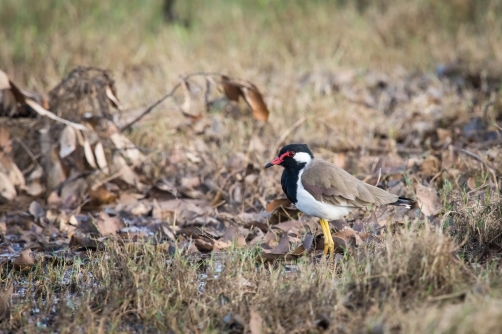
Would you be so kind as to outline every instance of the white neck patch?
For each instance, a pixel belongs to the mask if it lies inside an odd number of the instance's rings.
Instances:
[[[311,156],[307,153],[303,152],[298,152],[294,155],[293,159],[298,162],[300,163],[304,163],[309,164],[312,160]]]

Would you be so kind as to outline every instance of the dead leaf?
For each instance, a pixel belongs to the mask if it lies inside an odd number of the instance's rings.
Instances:
[[[105,152],[103,146],[101,142],[98,142],[94,148],[94,152],[96,159],[97,164],[99,168],[103,171],[103,173],[107,174],[109,173],[108,164],[106,159]]]
[[[238,101],[240,97],[245,95],[239,86],[231,82],[231,81],[227,76],[223,75],[222,77],[221,75],[221,84],[223,88],[225,95],[229,100],[234,101]]]
[[[476,186],[476,182],[475,178],[471,176],[471,178],[470,176],[466,183],[469,189],[472,190],[476,189],[477,188]]]
[[[11,309],[11,301],[13,290],[13,285],[11,285],[1,291],[0,292],[0,321],[6,320],[10,319]]]
[[[269,111],[263,99],[262,95],[257,88],[257,87],[252,84],[248,87],[243,87],[244,97],[246,101],[252,110],[253,116],[256,120],[260,120],[268,123]]]
[[[69,126],[66,126],[62,132],[59,139],[60,147],[59,154],[60,158],[64,158],[71,154],[71,153],[75,151],[77,144],[77,138],[76,131],[73,127]]]
[[[97,166],[93,152],[90,144],[86,134],[84,132],[84,140],[83,144],[84,150],[84,154],[86,158],[87,161],[92,168],[96,169],[98,167]]]
[[[0,172],[0,199],[2,198],[5,200],[9,201],[14,199],[17,195],[17,194],[16,190],[14,186],[11,182],[8,176],[2,172]]]
[[[306,224],[305,223],[300,221],[292,220],[293,221],[288,221],[277,224],[272,227],[275,229],[279,229],[286,233],[287,234],[292,234],[296,236],[302,236],[304,233],[306,228]]]
[[[289,199],[285,198],[280,198],[282,199],[276,199],[267,204],[266,208],[266,212],[271,212],[275,210],[277,208],[281,206],[284,207],[290,206],[291,205],[291,201]]]
[[[440,171],[441,167],[441,163],[437,157],[431,154],[426,157],[422,163],[421,168],[422,172],[427,176],[435,176]]]
[[[11,182],[13,186],[17,187],[21,189],[25,187],[25,179],[22,172],[19,169],[10,156],[5,155],[1,154],[0,157],[0,173],[2,172],[6,174]]]
[[[262,328],[263,326],[263,320],[259,313],[256,310],[252,309],[250,311],[250,320],[249,325],[251,333],[252,334],[261,334],[263,330]]]
[[[331,235],[335,244],[335,249],[341,251],[346,250],[356,245],[356,241],[355,236],[357,232],[353,230],[343,230]]]
[[[0,147],[1,151],[5,153],[9,153],[11,152],[10,137],[10,133],[8,129],[6,127],[2,126],[0,128]]]
[[[111,217],[104,212],[100,212],[100,213],[95,222],[96,225],[99,231],[102,236],[112,235],[116,233],[120,230],[125,227],[123,220],[119,217]]]
[[[40,218],[45,216],[45,212],[41,205],[36,201],[32,201],[29,207],[29,213],[38,221]]]
[[[118,99],[115,95],[112,89],[108,84],[105,89],[105,92],[108,99],[109,99],[113,106],[119,110],[123,109]]]
[[[90,189],[89,192],[89,196],[91,200],[90,204],[96,206],[113,203],[116,199],[116,194],[113,193],[109,191],[105,185],[102,185],[96,189]]]
[[[285,232],[281,237],[277,246],[270,250],[270,253],[275,254],[286,254],[289,252],[290,248],[289,238]]]
[[[72,236],[70,240],[69,247],[78,251],[79,250],[94,250],[94,251],[102,249],[104,247],[103,243],[96,239],[93,239],[89,237],[81,235],[72,235]]]
[[[441,202],[437,194],[436,190],[430,187],[424,186],[420,184],[416,184],[415,193],[416,191],[416,196],[419,202],[420,207],[425,216],[429,217],[434,216],[441,212],[442,207]]]
[[[12,265],[17,269],[23,271],[30,269],[35,263],[34,255],[33,254],[31,250],[32,249],[26,248],[28,249],[23,250],[19,256],[12,261]]]
[[[10,81],[7,75],[4,71],[0,70],[0,90],[6,90],[11,88]]]
[[[294,255],[298,256],[306,254],[310,249],[312,245],[314,238],[314,234],[312,233],[308,233],[305,237],[301,245],[296,248],[291,254]]]
[[[247,244],[245,238],[238,228],[234,225],[229,225],[225,230],[225,232],[222,238],[223,243],[224,242],[235,242],[236,246],[241,247],[246,246]]]
[[[214,248],[214,242],[210,239],[208,237],[202,236],[198,236],[194,241],[195,245],[200,252],[209,252],[213,250]]]

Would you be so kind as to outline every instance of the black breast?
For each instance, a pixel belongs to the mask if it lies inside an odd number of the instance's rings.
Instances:
[[[296,204],[297,200],[297,185],[299,174],[299,170],[295,170],[287,168],[283,170],[283,173],[281,178],[281,182],[282,188],[287,197],[292,203]]]

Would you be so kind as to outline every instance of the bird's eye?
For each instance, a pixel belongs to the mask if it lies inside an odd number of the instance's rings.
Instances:
[[[294,157],[296,153],[295,151],[289,151],[289,157]]]

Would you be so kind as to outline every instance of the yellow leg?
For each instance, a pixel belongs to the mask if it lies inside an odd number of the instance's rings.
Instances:
[[[330,230],[328,221],[323,219],[320,219],[321,228],[322,228],[324,236],[324,248],[323,255],[326,256],[329,252],[330,257],[334,257],[334,242],[331,235],[331,231]]]
[[[323,256],[325,257],[328,253],[329,247],[329,243],[327,235],[328,234],[327,231],[325,223],[325,220],[321,219],[320,220],[320,224],[322,229],[324,240],[324,247]]]

